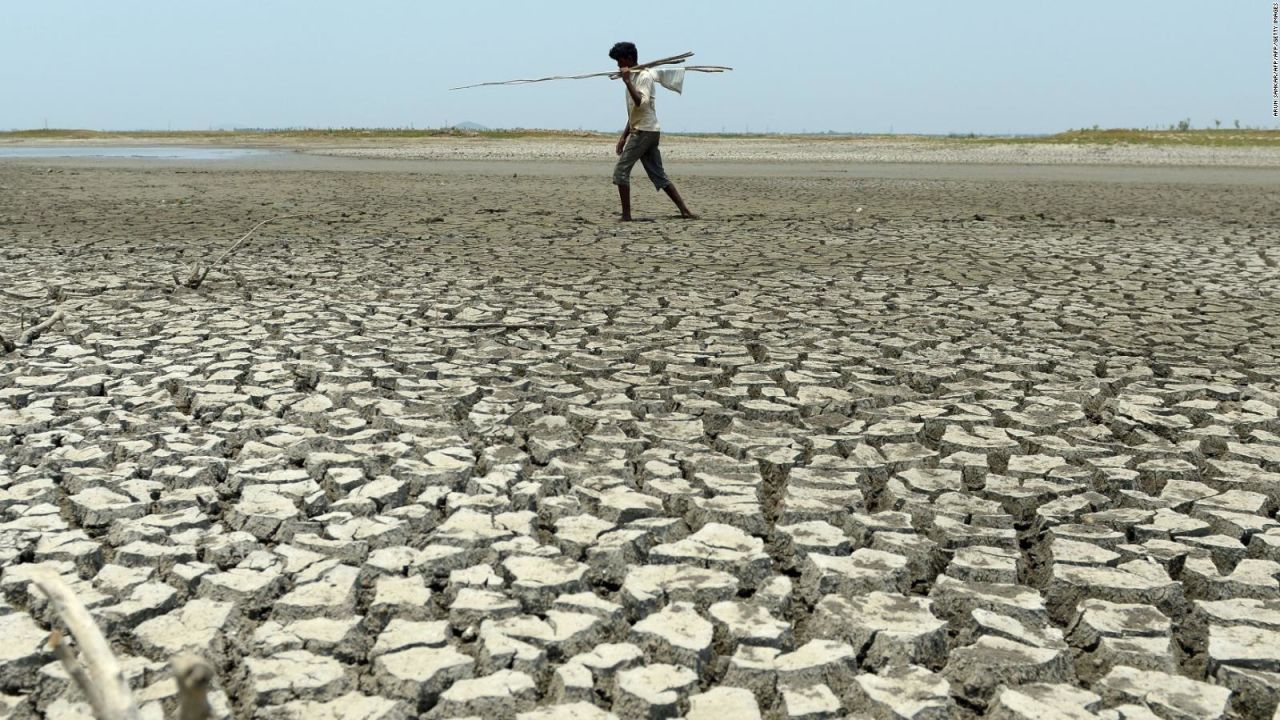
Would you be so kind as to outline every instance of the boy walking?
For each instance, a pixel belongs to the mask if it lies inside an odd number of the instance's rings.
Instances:
[[[658,190],[664,190],[675,204],[683,218],[695,218],[674,185],[665,174],[659,149],[660,129],[654,105],[655,79],[652,69],[631,70],[638,62],[638,54],[635,44],[628,42],[619,42],[609,51],[609,57],[616,61],[627,92],[628,123],[617,143],[615,150],[619,158],[613,173],[613,182],[618,188],[622,211],[621,220],[631,222],[630,187],[630,173],[636,162],[641,162],[650,180]]]

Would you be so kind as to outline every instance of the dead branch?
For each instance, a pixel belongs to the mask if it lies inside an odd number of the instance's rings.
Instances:
[[[208,692],[215,677],[215,672],[211,664],[203,658],[188,653],[173,658],[170,663],[178,689],[178,720],[206,720],[213,715],[208,699]]]
[[[617,77],[620,73],[616,70],[611,71],[573,75],[511,80],[507,81],[488,82],[450,88],[450,90],[456,90],[487,86],[528,84],[556,80],[570,80],[585,79],[597,77]],[[694,52],[688,52],[678,55],[667,57],[633,66],[631,70],[636,71],[659,66],[683,64],[687,58],[694,56]],[[688,71],[713,73],[729,71],[733,69],[726,66],[704,65],[684,67]]]
[[[67,644],[63,640],[61,631],[56,629],[49,636],[48,644],[71,678],[89,702],[96,717],[105,717],[107,712],[103,699],[95,686],[88,676],[84,667]]]
[[[520,84],[540,82],[563,79],[583,79],[611,74],[611,73],[592,73],[564,76],[553,76],[530,79],[521,79],[506,81],[490,82],[452,88],[449,90],[454,90],[493,85]],[[668,64],[681,64],[695,53],[690,51],[677,55],[659,59],[643,64],[634,66],[633,70],[638,70]],[[617,74],[616,69],[612,74]]]
[[[59,308],[52,313],[46,320],[25,330],[19,337],[13,346],[24,346],[32,344],[41,334],[58,322],[64,319],[64,312]],[[8,352],[14,349],[6,340],[3,344]]]
[[[277,216],[261,221],[255,225],[207,266],[202,266],[198,261],[194,264],[188,277],[185,281],[180,281],[176,271],[173,272],[175,287],[186,287],[194,290],[199,288],[211,270],[223,263],[247,241],[251,235],[261,227],[275,221],[293,218],[319,215],[336,212],[337,208],[328,210],[304,212]]]
[[[16,345],[0,334],[0,351],[6,354],[12,352],[16,349]]]
[[[615,78],[619,75],[617,71],[605,72],[568,76],[555,76],[532,79],[522,79],[506,81],[490,82],[452,88],[449,90],[457,90],[488,86],[519,85],[536,83],[557,80],[575,80],[602,77]],[[713,65],[695,65],[683,67],[685,71],[707,73],[720,73],[732,71],[733,67]]]
[[[87,683],[90,688],[85,693],[93,706],[98,720],[138,720],[139,713],[120,665],[105,638],[87,610],[61,576],[50,570],[33,574],[32,580],[49,599],[58,615],[71,632],[79,647],[82,662],[87,668]],[[100,704],[94,704],[95,695]]]

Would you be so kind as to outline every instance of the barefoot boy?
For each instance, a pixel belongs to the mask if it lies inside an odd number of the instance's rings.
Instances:
[[[688,208],[675,186],[667,177],[663,168],[659,149],[660,129],[654,106],[655,78],[651,69],[630,70],[639,61],[635,44],[628,42],[619,42],[609,51],[609,57],[616,61],[627,92],[628,122],[616,146],[616,154],[620,156],[613,173],[613,183],[618,186],[623,221],[632,221],[630,201],[630,174],[635,162],[641,162],[649,178],[658,190],[664,190],[675,204],[684,218],[696,217]]]

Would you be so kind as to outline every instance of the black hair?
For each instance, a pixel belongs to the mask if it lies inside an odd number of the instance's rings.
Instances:
[[[613,46],[609,52],[609,57],[615,61],[625,59],[630,59],[633,63],[638,61],[638,52],[634,43],[628,42],[618,42]]]

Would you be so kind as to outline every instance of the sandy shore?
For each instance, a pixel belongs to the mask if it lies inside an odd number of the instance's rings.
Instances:
[[[1089,716],[1271,717],[1280,654],[1280,230],[1276,172],[1266,167],[1117,166],[693,160],[692,147],[672,142],[670,168],[702,221],[679,221],[662,195],[636,192],[637,224],[618,224],[607,160],[399,160],[284,154],[269,159],[203,163],[48,160],[0,161],[0,335],[19,347],[0,355],[0,631],[0,713],[26,717],[87,713],[42,645],[53,617],[27,578],[37,565],[60,572],[88,602],[147,703],[171,702],[165,662],[176,651],[197,650],[217,666],[215,707],[237,717],[684,717],[827,714],[1031,717],[1045,703]],[[263,219],[302,213],[263,227],[197,290],[173,287]],[[58,309],[64,318],[28,343],[23,332]]]
[[[662,141],[664,150],[684,162],[707,167],[750,164],[777,167],[920,164],[941,167],[958,165],[1143,167],[1280,168],[1280,148],[1262,145],[1128,144],[1025,142],[928,137],[859,136],[766,136],[724,137],[666,134]],[[318,156],[349,159],[416,161],[536,161],[564,168],[613,158],[613,136],[596,134],[516,137],[468,136],[401,138],[371,135],[365,138],[263,134],[194,136],[166,135],[141,137],[107,136],[78,139],[48,139],[0,138],[0,147],[66,147],[112,145],[163,146],[182,145],[271,148]]]
[[[962,144],[940,140],[821,139],[713,138],[673,136],[663,137],[663,146],[689,162],[746,161],[796,163],[863,163],[1117,165],[1280,167],[1280,148],[1125,145],[1026,143],[1000,143]],[[375,142],[357,146],[307,149],[312,153],[345,157],[447,160],[500,160],[537,159],[580,161],[595,158],[613,149],[599,138],[563,139],[508,139],[494,140],[478,138],[462,141],[454,139],[427,140],[390,144]]]

